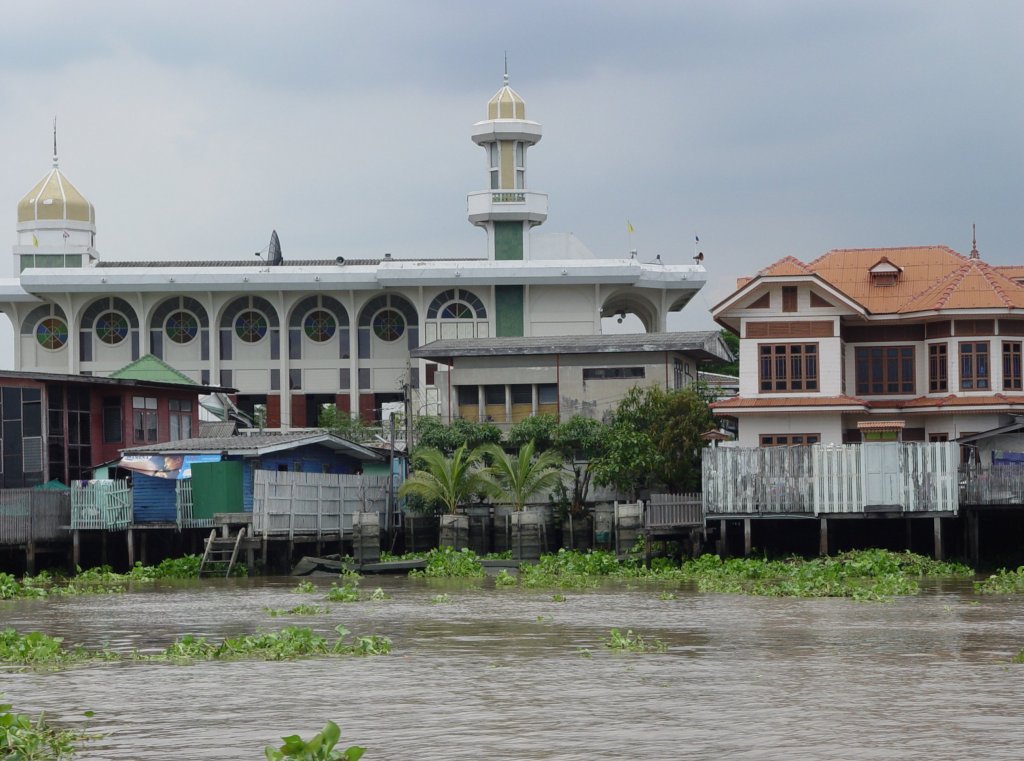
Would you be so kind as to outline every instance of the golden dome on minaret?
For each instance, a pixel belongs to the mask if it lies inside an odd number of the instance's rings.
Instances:
[[[509,78],[506,70],[503,87],[489,100],[487,108],[488,112],[487,116],[488,120],[501,119],[525,119],[525,103],[521,96],[509,86]]]
[[[53,162],[50,172],[36,184],[18,204],[17,219],[19,223],[30,223],[34,221],[69,221],[95,225],[95,211],[93,206],[59,170],[55,139]]]

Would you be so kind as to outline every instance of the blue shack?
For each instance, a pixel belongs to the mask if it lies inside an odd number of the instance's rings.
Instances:
[[[283,432],[243,431],[235,435],[219,437],[199,437],[123,449],[120,467],[132,472],[133,524],[174,522],[178,520],[178,501],[183,481],[189,481],[191,519],[212,518],[214,513],[252,512],[254,473],[259,470],[328,474],[361,474],[367,465],[384,463],[384,457],[375,451],[322,430],[304,430]]]

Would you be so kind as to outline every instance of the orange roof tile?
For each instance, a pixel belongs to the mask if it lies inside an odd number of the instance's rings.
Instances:
[[[993,267],[978,259],[970,259],[947,247],[929,246],[866,249],[838,249],[829,251],[806,265],[789,255],[759,272],[758,277],[780,277],[815,274],[874,314],[896,314],[923,311],[982,308],[1005,309],[1024,309],[1024,285],[1014,281],[1015,277],[1024,278],[1024,267]],[[886,261],[902,269],[894,283],[881,284],[872,279],[869,270],[881,261]]]
[[[792,256],[786,256],[758,273],[759,276],[779,276],[802,275],[811,274],[811,272],[804,263]]]
[[[899,313],[947,309],[993,308],[1002,309],[1024,308],[1024,288],[982,261],[969,259],[959,267],[898,308]]]

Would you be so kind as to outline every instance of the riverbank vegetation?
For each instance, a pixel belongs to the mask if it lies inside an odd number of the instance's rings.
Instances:
[[[123,593],[136,584],[145,584],[159,580],[180,580],[197,579],[201,558],[195,554],[176,558],[169,558],[154,566],[147,566],[137,563],[126,573],[115,573],[110,566],[104,565],[84,570],[79,568],[75,574],[68,576],[62,574],[45,571],[33,576],[25,576],[20,580],[10,574],[0,572],[0,600],[23,598],[39,598],[48,596]],[[240,576],[246,575],[245,565],[236,565],[231,575]]]
[[[793,558],[778,560],[751,558],[722,559],[712,554],[678,563],[665,559],[655,559],[648,568],[635,558],[618,559],[612,552],[598,550],[585,553],[565,550],[543,556],[535,564],[523,563],[517,577],[502,570],[495,579],[495,586],[534,589],[590,589],[610,580],[693,584],[700,592],[787,597],[844,597],[860,600],[884,600],[896,595],[917,594],[921,578],[972,576],[974,571],[961,564],[935,561],[915,553],[880,550],[851,551],[837,556],[811,559]],[[426,570],[409,572],[411,577],[470,577],[483,575],[483,567],[472,551],[444,548],[432,552]],[[663,591],[661,599],[673,599],[672,593]],[[1024,591],[1023,575],[1019,583]]]

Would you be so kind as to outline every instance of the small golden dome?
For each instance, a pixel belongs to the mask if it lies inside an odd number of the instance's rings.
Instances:
[[[504,86],[488,101],[488,113],[487,118],[491,120],[498,119],[516,119],[525,120],[525,103],[521,96],[509,86],[506,73]]]
[[[95,211],[93,205],[65,178],[56,165],[18,204],[17,218],[19,223],[40,220],[63,220],[95,224]]]

